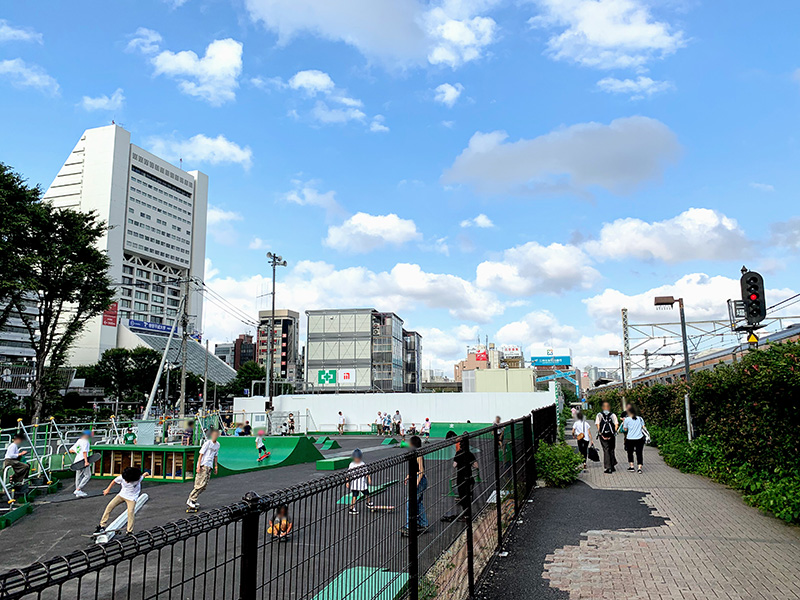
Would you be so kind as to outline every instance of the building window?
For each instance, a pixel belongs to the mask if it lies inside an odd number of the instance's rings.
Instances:
[[[168,298],[167,301],[168,306],[176,307],[179,306],[179,301],[178,299]]]
[[[141,302],[134,302],[134,310],[141,311],[147,311],[149,306],[145,303]]]
[[[133,280],[131,277],[123,276],[122,279],[122,284],[127,285],[131,285],[133,284]]]
[[[132,290],[123,288],[121,292],[122,295],[125,296],[129,297],[132,296]]]
[[[132,275],[133,273],[133,267],[124,264],[122,269],[124,274]]]
[[[125,299],[121,299],[120,302],[121,307],[124,308],[130,308],[131,306],[131,300]]]
[[[136,276],[142,278],[146,279],[150,279],[150,274],[149,272],[142,269],[136,269]]]
[[[136,300],[148,300],[149,296],[149,294],[145,292],[140,291],[136,291],[135,296]]]
[[[152,302],[161,303],[163,304],[164,300],[164,297],[162,296],[156,295],[154,294],[151,299]]]

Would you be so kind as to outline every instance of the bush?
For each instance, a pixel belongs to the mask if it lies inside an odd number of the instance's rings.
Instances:
[[[563,442],[556,444],[540,444],[535,457],[538,474],[549,487],[565,487],[574,482],[578,476],[578,469],[583,463],[582,457],[569,445]]]

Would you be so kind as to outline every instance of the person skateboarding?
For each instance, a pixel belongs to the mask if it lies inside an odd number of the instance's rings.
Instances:
[[[120,485],[122,490],[109,502],[105,509],[100,522],[94,533],[97,535],[105,533],[107,523],[114,508],[121,504],[125,503],[127,507],[127,525],[126,530],[129,535],[133,531],[135,516],[135,508],[136,502],[141,493],[141,483],[148,473],[143,473],[139,468],[133,467],[126,467],[123,471],[121,475],[112,480],[103,492],[104,496],[108,495],[115,484]]]
[[[90,439],[92,436],[92,431],[86,428],[80,437],[70,449],[69,452],[76,455],[73,461],[73,466],[77,465],[82,462],[84,465],[76,470],[74,495],[79,498],[88,496],[83,489],[88,483],[92,475],[92,467],[89,461],[90,449]]]
[[[20,449],[21,444],[24,442],[25,438],[21,432],[16,432],[13,437],[12,442],[6,449],[3,465],[4,468],[11,466],[13,473],[11,479],[11,483],[16,486],[22,484],[30,471],[30,466],[19,459],[27,454],[27,451]]]
[[[209,438],[201,447],[199,456],[197,469],[194,486],[186,502],[187,506],[187,512],[197,512],[199,505],[197,502],[198,497],[206,488],[213,472],[214,474],[218,474],[218,454],[220,446],[218,440],[220,432],[216,429],[209,430]]]
[[[264,440],[265,433],[263,430],[259,430],[255,438],[255,443],[259,456],[258,460],[259,462],[269,457],[270,453],[267,452]]]

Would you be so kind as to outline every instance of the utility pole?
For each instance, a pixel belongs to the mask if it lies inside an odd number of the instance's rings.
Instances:
[[[267,255],[268,260],[272,267],[272,307],[268,335],[268,362],[269,360],[267,381],[268,391],[268,408],[272,410],[273,400],[274,364],[274,331],[275,311],[276,301],[275,297],[276,281],[276,266],[286,266],[287,263],[281,256],[268,252]]]
[[[181,320],[182,328],[182,345],[181,368],[181,380],[179,406],[179,416],[184,418],[186,405],[186,377],[187,357],[188,335],[188,309],[189,287],[189,283],[188,273],[185,282],[185,286],[183,307],[183,311]]]
[[[209,346],[208,339],[206,339],[205,344],[206,353],[205,356],[205,361],[204,378],[203,387],[202,408],[204,415],[206,411],[207,386],[208,372],[208,358]]]
[[[691,415],[690,399],[689,394],[690,370],[688,340],[683,298],[675,298],[672,296],[659,296],[654,298],[654,304],[657,309],[662,308],[672,309],[676,302],[679,307],[682,343],[683,345],[684,373],[686,388],[686,392],[684,398],[688,441],[692,442],[694,436]]]

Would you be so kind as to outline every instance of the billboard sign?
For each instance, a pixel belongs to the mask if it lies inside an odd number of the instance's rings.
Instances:
[[[484,361],[484,362],[488,361],[488,354],[486,350],[480,350],[475,353],[475,360],[478,361]]]
[[[531,358],[531,364],[534,366],[571,366],[572,361],[571,356],[560,356],[550,355],[548,356],[535,356]]]
[[[118,311],[118,302],[113,302],[102,314],[102,325],[116,327],[117,323]]]
[[[317,373],[317,383],[320,385],[332,384],[349,385],[355,385],[356,376],[355,369],[320,369]]]
[[[141,329],[152,332],[163,333],[170,333],[172,327],[168,325],[137,320],[129,319],[128,322],[128,327],[132,329]]]
[[[522,355],[522,350],[520,346],[512,345],[501,345],[499,349],[502,351],[504,357],[512,358],[521,357]]]

